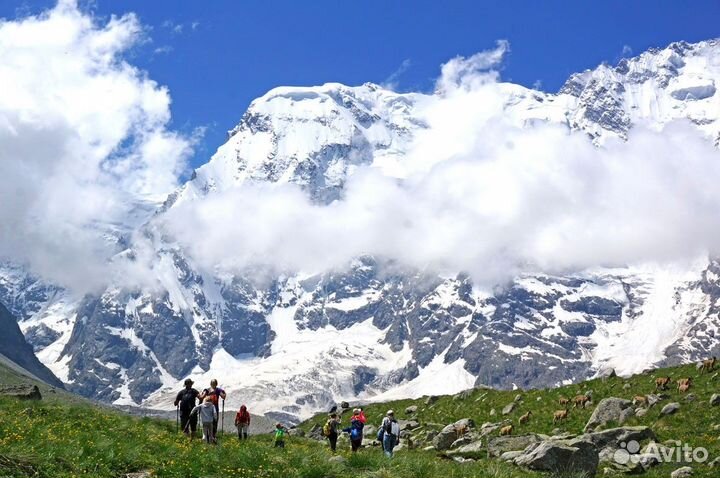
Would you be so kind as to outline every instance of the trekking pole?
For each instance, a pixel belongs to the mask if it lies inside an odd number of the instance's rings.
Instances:
[[[176,433],[179,432],[179,405],[176,405]]]
[[[224,410],[225,400],[223,397],[222,403],[222,407],[221,424],[221,432],[224,436]]]

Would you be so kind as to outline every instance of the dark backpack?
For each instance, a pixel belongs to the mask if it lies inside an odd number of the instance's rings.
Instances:
[[[180,402],[180,409],[183,411],[191,411],[195,407],[196,403],[196,397],[198,396],[198,392],[193,389],[189,390],[183,390],[182,395]]]

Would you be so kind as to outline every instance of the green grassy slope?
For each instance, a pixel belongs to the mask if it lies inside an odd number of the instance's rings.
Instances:
[[[175,431],[175,422],[134,417],[81,400],[70,399],[59,392],[40,402],[26,402],[0,397],[0,476],[23,477],[120,477],[127,473],[147,470],[159,477],[360,477],[387,478],[476,477],[511,478],[543,476],[493,459],[460,464],[440,457],[437,453],[416,449],[399,451],[393,460],[386,459],[378,448],[367,448],[352,457],[345,443],[339,453],[346,461],[339,463],[328,461],[332,457],[325,443],[289,436],[285,450],[272,449],[270,435],[256,436],[241,444],[232,434],[223,437],[219,446],[208,446],[197,440],[191,443]],[[719,433],[711,427],[720,421],[719,408],[707,404],[718,383],[708,375],[696,378],[696,385],[691,391],[698,398],[693,402],[685,402],[675,390],[667,392],[671,398],[662,402],[679,401],[683,407],[674,415],[660,418],[657,405],[644,418],[633,418],[631,423],[651,426],[661,440],[676,439],[708,448],[711,459],[720,454]],[[513,420],[517,434],[528,432],[550,433],[553,428],[552,417],[560,395],[569,396],[592,389],[597,403],[600,398],[611,396],[630,398],[634,394],[651,392],[654,388],[652,375],[640,375],[629,379],[613,378],[606,381],[598,380],[558,389],[522,392],[522,401],[509,417]],[[406,400],[367,406],[366,411],[371,424],[377,424],[387,408],[395,408],[400,416],[408,405],[419,405],[415,418],[427,429],[465,417],[471,417],[478,425],[486,421],[500,421],[502,407],[513,400],[518,392],[474,390],[462,398],[446,396],[427,407],[424,400]],[[586,410],[570,410],[570,419],[559,427],[579,434],[592,411],[592,407]],[[664,464],[650,471],[648,477],[666,477],[680,465]],[[698,376],[693,366],[664,370],[675,378],[684,375]],[[693,465],[696,476],[719,476],[714,470],[704,465]],[[535,413],[529,424],[519,426],[516,419],[528,409]],[[0,382],[18,379],[0,366]],[[325,419],[319,416],[301,425],[304,430]],[[625,383],[631,384],[629,391],[622,388]],[[489,415],[494,407],[496,415]]]

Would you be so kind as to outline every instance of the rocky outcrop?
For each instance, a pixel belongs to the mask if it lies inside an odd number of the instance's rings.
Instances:
[[[544,471],[563,476],[576,474],[584,474],[584,476],[592,477],[596,474],[599,461],[598,451],[592,443],[579,439],[572,439],[568,440],[549,440],[531,445],[519,456],[514,459],[515,464],[535,470]]]
[[[12,386],[4,386],[0,387],[0,396],[14,398],[22,400],[41,400],[42,396],[39,389],[36,385],[16,385]]]
[[[603,426],[609,423],[621,424],[634,415],[634,411],[631,401],[620,398],[610,397],[600,401],[591,416],[584,429],[586,431],[591,431],[595,429],[599,426]]]

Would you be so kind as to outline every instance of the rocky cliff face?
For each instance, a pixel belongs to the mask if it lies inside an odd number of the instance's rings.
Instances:
[[[394,267],[374,257],[358,257],[346,271],[307,276],[279,276],[261,283],[242,276],[221,276],[194,263],[189,255],[157,229],[156,220],[179,205],[250,183],[295,183],[320,205],[342,197],[345,182],[359,165],[372,165],[387,172],[400,163],[415,135],[426,127],[416,111],[426,95],[393,93],[371,83],[358,87],[330,84],[313,88],[276,88],[252,103],[224,146],[140,226],[140,235],[154,244],[153,268],[160,291],[111,287],[96,296],[77,297],[28,276],[17,266],[5,264],[0,271],[0,301],[8,304],[41,359],[71,387],[84,394],[119,404],[139,403],[167,407],[167,393],[189,374],[203,381],[217,375],[236,400],[252,404],[254,409],[304,415],[341,398],[403,396],[456,391],[481,383],[498,387],[546,386],[581,380],[609,366],[630,374],[653,364],[690,360],[718,352],[718,263],[704,259],[676,270],[652,266],[601,269],[564,277],[530,273],[497,290],[482,290],[463,274],[445,277]],[[587,133],[598,146],[612,137],[624,138],[636,123],[659,127],[676,118],[688,118],[713,142],[720,138],[720,100],[714,85],[720,78],[720,42],[710,41],[692,45],[680,43],[572,76],[556,95],[507,84],[501,85],[507,119],[521,126],[539,121],[559,124]],[[115,238],[119,254],[133,256],[133,234],[120,232]]]

